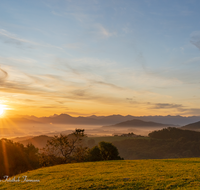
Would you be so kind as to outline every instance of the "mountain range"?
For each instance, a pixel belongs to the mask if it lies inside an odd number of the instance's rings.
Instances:
[[[80,117],[73,117],[67,114],[62,114],[58,115],[54,114],[53,116],[45,117],[25,116],[21,116],[21,118],[26,119],[30,120],[28,121],[52,124],[76,124],[81,125],[79,124],[90,125],[111,125],[130,120],[137,119],[145,121],[149,121],[166,124],[170,124],[183,126],[192,123],[199,121],[200,121],[200,116],[182,117],[184,116],[169,116],[171,115],[165,116],[140,116],[140,117],[128,115],[126,116],[118,115],[102,116],[98,116],[94,115],[86,117],[78,116]]]

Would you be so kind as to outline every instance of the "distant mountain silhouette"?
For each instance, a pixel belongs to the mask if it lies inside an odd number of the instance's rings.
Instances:
[[[200,121],[186,125],[182,127],[181,128],[181,129],[194,130],[200,130]]]
[[[170,125],[159,123],[157,123],[149,121],[147,121],[149,122],[136,119],[132,119],[134,120],[131,120],[115,124],[116,125],[104,126],[105,127],[169,127]]]
[[[91,125],[101,124],[101,122],[98,122],[100,121],[92,118],[86,117],[73,117],[67,114],[59,114],[61,115],[56,115],[48,117],[43,117],[37,118],[33,116],[29,117],[32,118],[34,120],[45,123],[60,124],[81,124],[86,125],[84,124]]]
[[[130,120],[137,119],[144,121],[150,121],[158,123],[167,124],[169,123],[174,125],[178,125],[182,126],[190,123],[200,121],[200,116],[183,117],[178,115],[179,116],[169,116],[171,115],[165,116],[142,116],[138,117],[129,115],[125,116],[119,115],[101,116],[91,115],[93,116],[84,117],[78,116],[80,117],[73,117],[67,114],[59,114],[61,115],[54,114],[53,116],[45,117],[26,116],[22,116],[32,121],[35,121],[43,123],[61,124],[88,125],[110,125]]]

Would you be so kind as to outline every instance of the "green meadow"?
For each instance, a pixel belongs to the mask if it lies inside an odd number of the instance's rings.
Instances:
[[[43,168],[31,171],[15,176],[15,180],[19,177],[19,182],[10,182],[0,181],[0,189],[37,189],[46,190],[57,189],[106,189],[150,189],[154,190],[169,189],[200,189],[200,158],[189,158],[185,159],[145,160],[107,161],[95,162],[75,163]],[[27,180],[40,180],[40,182],[23,182],[22,176],[27,176]],[[11,181],[14,177],[10,177]]]

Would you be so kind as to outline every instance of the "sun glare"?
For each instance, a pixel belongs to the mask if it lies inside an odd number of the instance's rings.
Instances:
[[[1,104],[0,106],[0,116],[2,116],[4,112],[4,108]]]

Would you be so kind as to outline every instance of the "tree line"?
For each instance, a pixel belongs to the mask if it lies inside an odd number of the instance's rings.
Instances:
[[[176,128],[168,127],[170,128],[165,128],[161,130],[155,131],[149,133],[149,138],[143,139],[129,139],[121,141],[116,141],[112,143],[117,147],[119,151],[121,156],[125,159],[156,159],[175,158],[198,157],[200,157],[200,132],[197,132],[188,130],[184,130]]]
[[[38,148],[37,148],[31,144],[29,144],[25,147],[23,144],[17,143],[7,139],[1,139],[0,142],[0,178],[1,178],[5,175],[11,176],[19,173],[26,172],[24,171],[35,169],[39,167],[39,159]]]
[[[178,128],[172,127],[167,127],[169,128],[165,128],[161,130],[157,130],[150,133],[149,134],[148,136],[151,138],[158,139],[175,139],[184,138],[189,141],[199,141],[200,139],[200,132],[193,131],[189,130],[183,130]]]
[[[109,142],[100,142],[99,145],[94,147],[90,149],[84,145],[82,138],[86,136],[83,129],[76,129],[72,134],[68,135],[64,135],[60,134],[59,136],[54,136],[52,139],[47,141],[46,147],[39,152],[38,148],[31,144],[29,144],[25,147],[23,144],[17,143],[7,139],[0,139],[0,178],[6,175],[10,176],[24,172],[28,170],[36,169],[40,167],[52,166],[54,165],[70,163],[79,162],[93,161],[110,160],[116,160],[123,159],[119,155],[117,148]]]

